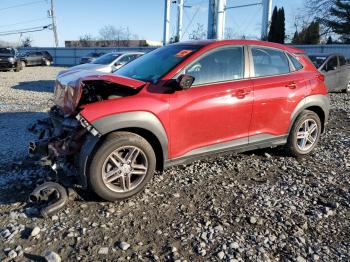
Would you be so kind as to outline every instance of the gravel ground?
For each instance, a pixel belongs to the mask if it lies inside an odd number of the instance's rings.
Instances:
[[[26,204],[27,194],[52,173],[47,169],[25,166],[13,161],[14,157],[19,161],[23,146],[28,139],[24,132],[25,125],[41,115],[47,108],[46,101],[50,96],[54,76],[61,68],[27,68],[21,73],[0,73],[0,90],[1,98],[0,131],[5,141],[2,145],[2,151],[12,152],[0,166],[0,259],[24,261],[30,260],[39,261],[44,257],[49,261],[155,261],[299,261],[350,261],[350,185],[349,181],[350,167],[350,96],[343,94],[331,94],[331,114],[329,126],[319,146],[311,155],[301,159],[286,157],[281,149],[269,149],[250,152],[244,154],[221,156],[212,159],[170,169],[161,174],[157,174],[144,192],[127,201],[112,203],[101,202],[93,195],[82,192],[61,212],[49,219],[36,218],[37,209]]]

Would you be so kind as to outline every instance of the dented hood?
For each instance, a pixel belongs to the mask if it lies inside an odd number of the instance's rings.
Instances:
[[[84,83],[88,81],[104,81],[110,83],[114,83],[125,87],[130,88],[137,90],[143,87],[147,83],[142,81],[119,76],[112,74],[99,74],[95,72],[83,71],[79,71],[77,72],[68,72],[64,74],[58,76],[55,83],[54,98],[54,103],[59,107],[60,107],[65,115],[66,116],[72,115],[75,111],[78,105],[82,95],[82,91],[84,87]]]

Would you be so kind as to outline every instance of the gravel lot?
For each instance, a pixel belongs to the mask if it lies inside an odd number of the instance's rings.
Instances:
[[[331,94],[332,105],[330,121],[326,134],[322,138],[321,144],[313,154],[303,159],[285,157],[281,149],[261,150],[238,155],[229,155],[174,168],[156,176],[144,192],[127,201],[115,203],[100,202],[95,196],[83,192],[68,204],[64,211],[46,220],[36,217],[37,210],[27,205],[25,200],[29,192],[51,174],[50,170],[32,166],[25,166],[17,161],[22,159],[30,137],[25,130],[25,126],[42,115],[48,108],[47,100],[51,97],[54,76],[63,68],[52,67],[27,68],[19,73],[0,72],[0,132],[2,139],[0,161],[0,260],[39,261],[45,254],[48,261],[146,261],[277,261],[350,261],[350,100],[350,96],[343,94]]]

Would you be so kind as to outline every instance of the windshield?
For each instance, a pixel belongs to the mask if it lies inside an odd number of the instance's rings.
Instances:
[[[98,58],[92,62],[90,63],[95,64],[97,64],[106,65],[111,63],[117,58],[121,55],[120,54],[116,54],[110,53],[108,54],[106,54]]]
[[[309,56],[310,59],[315,66],[317,68],[321,67],[323,63],[324,63],[327,58],[326,56]]]
[[[134,60],[117,71],[115,74],[126,77],[153,83],[157,82],[157,81],[182,61],[200,49],[203,46],[197,45],[188,45],[174,44],[176,45],[171,45],[160,48],[146,54],[135,60]]]
[[[4,54],[9,55],[14,54],[14,53],[13,49],[9,48],[0,48],[0,54]]]

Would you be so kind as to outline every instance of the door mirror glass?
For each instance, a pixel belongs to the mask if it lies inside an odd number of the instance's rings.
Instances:
[[[182,90],[186,90],[190,88],[195,80],[196,79],[192,76],[188,74],[181,74],[177,79],[178,87]]]

